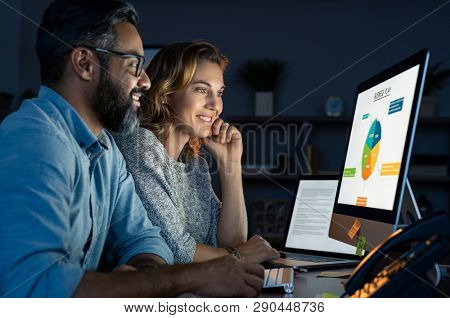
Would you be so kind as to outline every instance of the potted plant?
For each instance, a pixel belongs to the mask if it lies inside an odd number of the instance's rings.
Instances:
[[[439,68],[443,62],[442,60],[441,62],[437,63],[428,69],[428,70],[425,82],[423,95],[420,113],[421,116],[426,117],[430,117],[434,116],[436,105],[436,99],[432,94],[442,89],[443,88],[443,84],[450,76],[450,69],[443,69],[439,70]]]
[[[263,59],[256,59],[250,60],[243,64],[238,70],[240,78],[255,90],[255,116],[273,116],[274,92],[275,88],[284,68],[284,62],[273,59],[261,58]]]

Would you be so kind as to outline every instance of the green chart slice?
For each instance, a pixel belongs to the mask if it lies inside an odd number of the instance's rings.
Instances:
[[[361,168],[362,172],[362,177],[365,181],[370,177],[374,170],[377,160],[379,152],[379,148],[381,139],[381,124],[379,120],[374,120],[369,130],[364,146],[363,151]]]

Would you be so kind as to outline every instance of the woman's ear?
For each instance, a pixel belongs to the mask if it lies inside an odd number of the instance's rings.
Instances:
[[[85,81],[91,81],[94,77],[94,69],[99,69],[100,67],[99,62],[97,58],[92,51],[86,48],[82,47],[78,47],[71,51],[70,56],[70,63],[72,66],[75,74],[77,74],[81,79]]]
[[[165,95],[167,96],[163,96],[161,99],[162,105],[168,106],[170,105],[169,98],[170,100],[169,96]]]

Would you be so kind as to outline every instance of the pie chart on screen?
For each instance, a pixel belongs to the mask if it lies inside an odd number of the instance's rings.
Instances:
[[[369,130],[364,146],[362,160],[362,177],[365,181],[371,176],[375,168],[378,157],[381,139],[381,124],[379,120],[375,119],[372,124]]]

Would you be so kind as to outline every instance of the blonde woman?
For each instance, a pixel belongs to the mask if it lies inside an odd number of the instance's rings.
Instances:
[[[200,41],[170,44],[161,50],[151,62],[146,71],[151,81],[151,88],[142,99],[143,120],[137,134],[117,136],[117,143],[127,162],[128,168],[135,180],[137,191],[147,211],[148,216],[153,223],[161,228],[161,234],[172,250],[177,263],[199,262],[230,254],[249,262],[259,263],[279,256],[278,252],[272,248],[263,238],[256,236],[247,241],[247,217],[242,186],[241,167],[241,159],[243,148],[241,134],[236,128],[220,119],[223,108],[222,96],[225,89],[223,74],[229,60],[212,44]],[[210,152],[217,164],[220,176],[223,202],[219,201],[212,189],[208,166],[200,151],[202,145]]]

